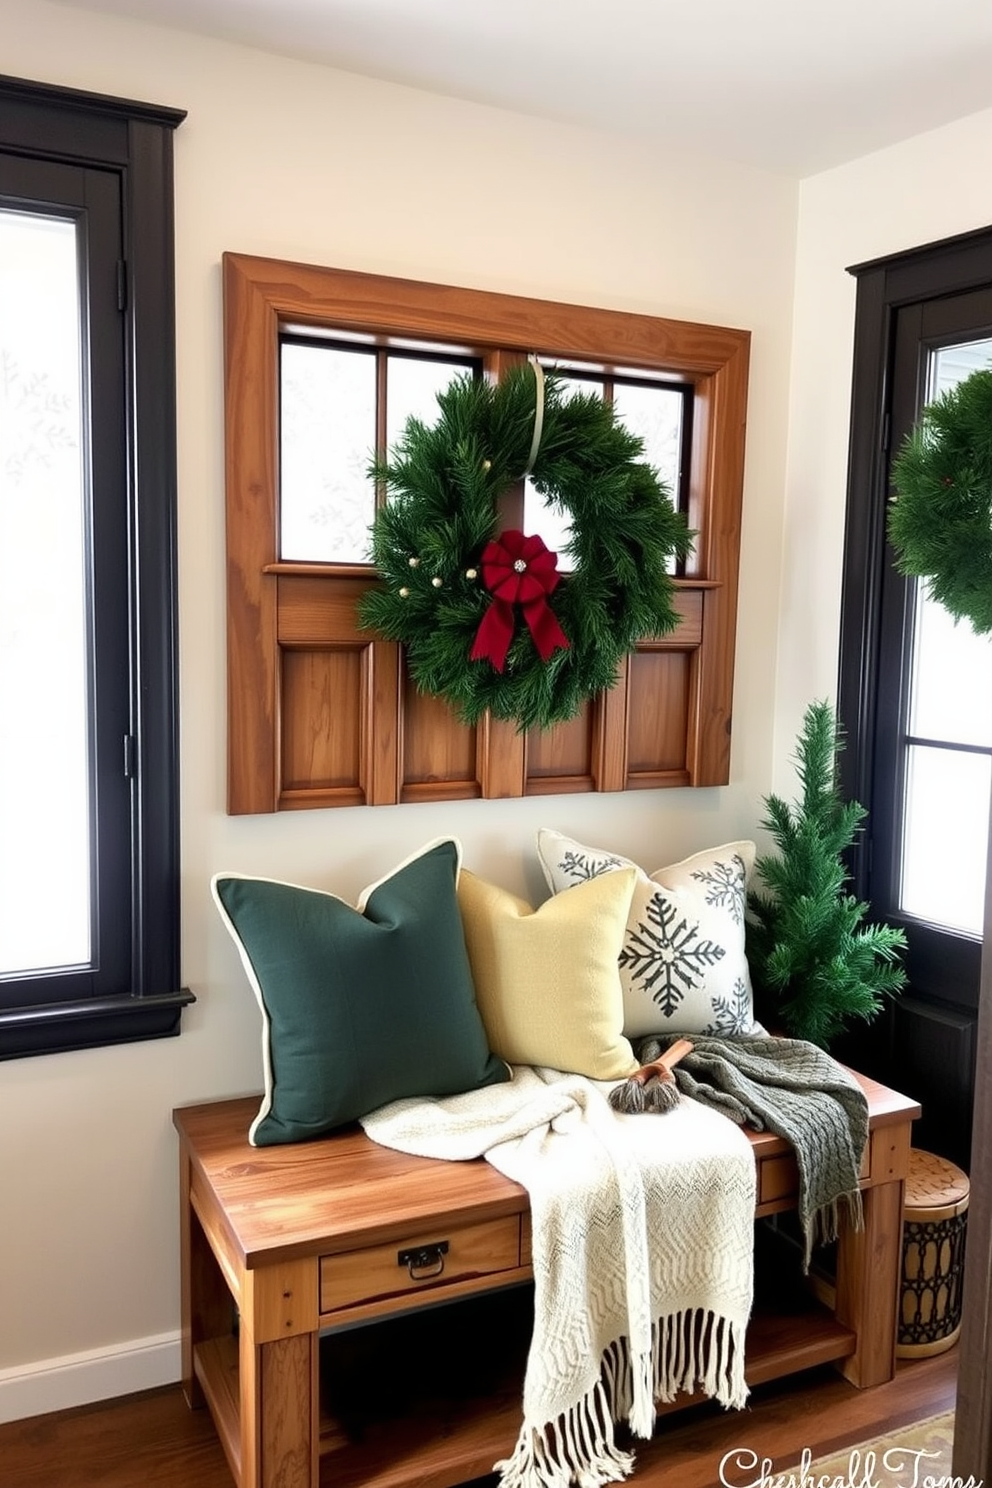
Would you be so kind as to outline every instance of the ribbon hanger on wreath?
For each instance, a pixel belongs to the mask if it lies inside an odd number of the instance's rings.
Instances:
[[[540,535],[526,535],[518,529],[509,529],[488,543],[482,554],[480,566],[484,584],[494,598],[481,621],[469,657],[472,661],[489,660],[499,673],[504,670],[506,657],[515,629],[514,605],[518,603],[541,660],[546,662],[557,648],[568,648],[569,642],[547,600],[562,576],[557,571],[557,555],[549,550]],[[527,360],[535,376],[535,407],[533,436],[526,464],[519,480],[524,481],[530,476],[540,448],[544,419],[544,371],[536,356],[530,355]]]

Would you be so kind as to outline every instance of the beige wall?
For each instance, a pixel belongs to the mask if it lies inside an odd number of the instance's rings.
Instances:
[[[0,72],[188,108],[176,140],[184,978],[198,996],[178,1040],[6,1063],[0,1069],[0,1413],[24,1413],[175,1376],[178,1282],[173,1105],[259,1088],[259,1019],[239,964],[209,900],[208,879],[219,868],[283,875],[353,894],[427,839],[452,832],[462,839],[467,864],[519,891],[540,892],[533,850],[534,829],[546,823],[641,859],[650,870],[697,848],[752,832],[772,771],[797,187],[783,178],[592,134],[33,0],[0,0]],[[224,811],[224,580],[220,257],[228,249],[746,327],[753,337],[732,784],[719,790],[390,808],[229,820]],[[829,653],[832,617],[803,611],[789,645]],[[123,1377],[104,1366],[118,1354],[127,1361]]]

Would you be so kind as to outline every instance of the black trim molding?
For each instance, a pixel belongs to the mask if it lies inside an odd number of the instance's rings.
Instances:
[[[130,838],[132,951],[129,984],[91,997],[16,1002],[0,982],[0,1059],[168,1036],[179,1033],[182,1008],[196,999],[180,983],[179,825],[178,746],[173,136],[186,111],[0,76],[0,152],[37,162],[60,162],[112,172],[119,178],[126,291],[124,322],[128,508],[130,516],[131,734],[136,740]]]
[[[885,525],[889,455],[885,432],[890,408],[896,313],[904,306],[985,286],[992,282],[992,228],[987,228],[852,267],[857,290],[839,674],[838,713],[848,739],[841,760],[841,782],[846,798],[856,798],[871,811],[874,742],[876,735],[875,701],[880,679],[881,605],[880,582],[886,538]],[[862,898],[868,897],[868,842],[864,838],[851,856],[854,891]]]
[[[891,410],[897,319],[912,306],[936,307],[943,300],[992,287],[992,230],[991,226],[850,268],[858,279],[838,707],[849,741],[841,763],[843,792],[871,808],[877,721],[875,701],[881,689],[881,586],[890,439],[885,436]],[[992,1479],[992,1180],[988,1159],[992,1143],[992,874],[991,852],[986,880],[984,945],[965,946],[973,964],[966,968],[968,987],[980,986],[978,994],[953,1007],[941,1006],[934,997],[900,999],[899,1018],[904,1026],[916,1022],[924,1031],[914,1042],[920,1052],[919,1079],[927,1069],[935,1085],[932,1100],[915,1085],[926,1113],[930,1103],[960,1131],[971,1108],[970,1173],[971,1179],[952,1471],[963,1481],[970,1473],[975,1481]],[[855,892],[867,899],[871,867],[868,842],[861,845],[852,862]],[[905,1039],[896,1027],[895,1068],[887,1072],[891,1081],[907,1077]],[[925,966],[912,968],[925,982],[931,971]],[[968,1091],[967,1103],[956,1101],[958,1091]]]

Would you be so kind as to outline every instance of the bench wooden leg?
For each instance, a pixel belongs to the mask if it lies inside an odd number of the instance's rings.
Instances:
[[[232,1329],[234,1310],[231,1296],[190,1199],[191,1166],[184,1149],[180,1153],[181,1223],[181,1353],[182,1389],[190,1408],[202,1407],[207,1401],[194,1369],[195,1349],[206,1340],[228,1335]]]
[[[319,1333],[317,1329],[317,1262],[306,1261],[247,1272],[239,1349],[241,1468],[239,1488],[319,1488]]]
[[[836,1318],[856,1333],[857,1343],[854,1354],[839,1363],[840,1372],[857,1387],[864,1388],[890,1380],[895,1374],[895,1346],[901,1266],[904,1183],[901,1179],[863,1190],[864,1229],[856,1232],[846,1220],[842,1223],[837,1255]]]
[[[317,1396],[317,1335],[303,1334],[255,1346],[243,1330],[240,1343],[240,1370],[241,1473],[239,1488],[317,1488],[319,1481],[319,1416]]]

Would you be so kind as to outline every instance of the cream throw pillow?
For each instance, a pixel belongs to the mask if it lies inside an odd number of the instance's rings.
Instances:
[[[551,892],[575,893],[575,885],[633,869],[636,879],[619,965],[624,1006],[623,1032],[630,1039],[661,1033],[737,1036],[763,1031],[754,1019],[751,981],[745,951],[745,913],[747,889],[755,858],[755,843],[737,840],[700,853],[649,875],[622,856],[583,844],[545,827],[538,832],[538,856]]]
[[[638,1066],[630,1044],[623,1034],[623,1000],[618,964],[637,873],[633,868],[600,876],[549,899],[536,910],[516,896],[463,870],[459,879],[458,894],[477,1003],[492,1051],[508,1063],[547,1067],[600,1080],[623,1079]]]

